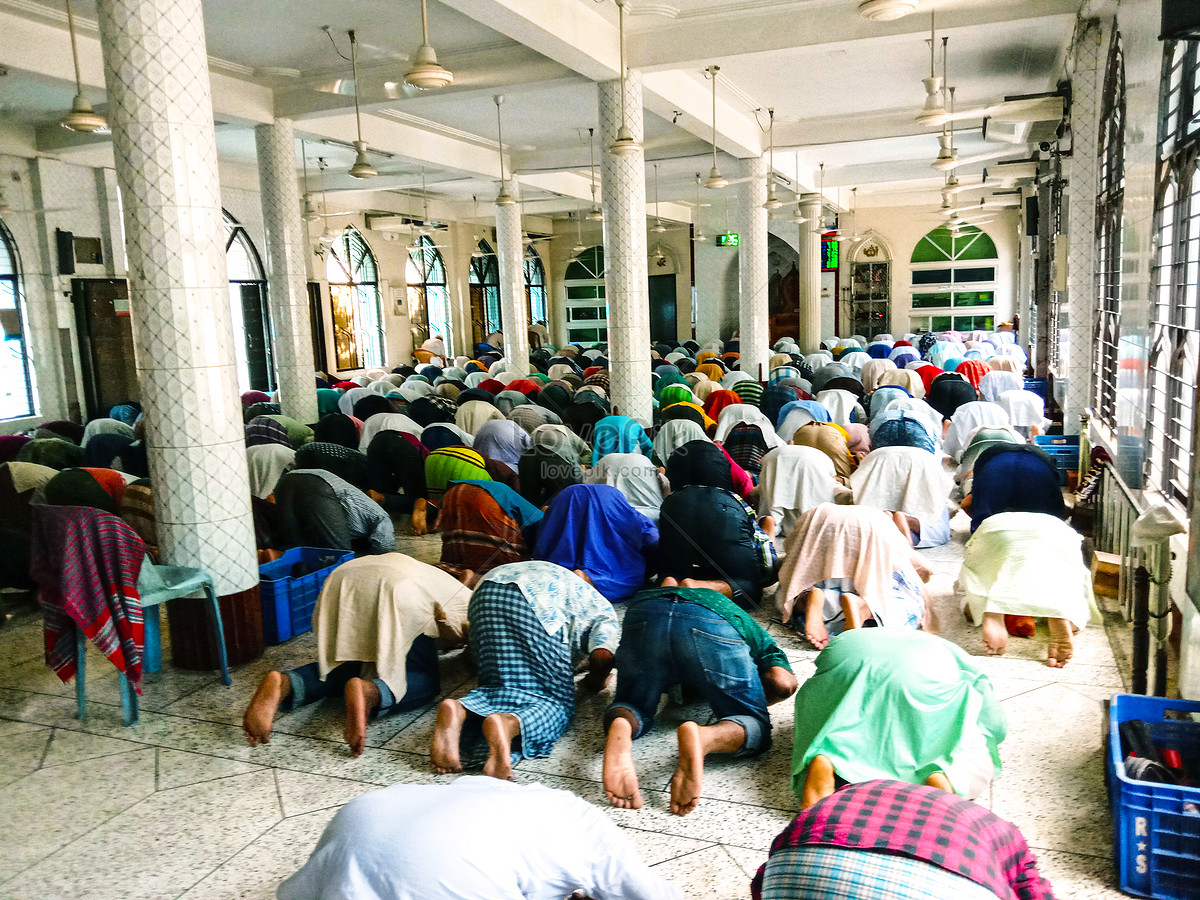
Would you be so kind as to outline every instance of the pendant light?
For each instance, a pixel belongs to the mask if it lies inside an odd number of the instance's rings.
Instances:
[[[947,119],[947,115],[943,90],[945,85],[944,78],[937,76],[935,71],[936,41],[934,14],[931,10],[930,55],[930,75],[922,80],[926,93],[924,108],[915,120],[918,125],[929,127],[943,126]]]
[[[582,253],[587,249],[586,245],[582,242],[581,223],[580,218],[578,214],[571,214],[575,220],[577,235],[577,240],[575,246],[571,248],[571,252],[575,257]]]
[[[700,189],[702,181],[701,173],[695,173],[696,195],[696,199],[695,204],[697,221],[693,230],[692,239],[693,243],[703,243],[708,239],[699,224],[700,210],[701,208]]]
[[[635,140],[629,127],[626,112],[626,76],[624,14],[627,0],[615,0],[618,9],[619,21],[620,86],[621,98],[621,124],[618,129],[616,137],[608,147],[609,152],[614,155],[623,157],[632,155],[642,151],[642,144]]]
[[[499,206],[514,206],[515,200],[508,189],[508,183],[505,175],[503,145],[502,137],[501,106],[504,102],[505,98],[503,94],[496,94],[493,99],[496,106],[497,116],[498,149],[500,166],[500,188],[494,203]]]
[[[762,208],[768,210],[778,209],[783,205],[776,195],[776,189],[773,175],[774,169],[774,146],[773,141],[774,109],[769,107],[768,112],[770,121],[769,128],[769,164],[767,178],[767,200],[762,204]]]
[[[318,238],[318,244],[319,248],[331,246],[337,240],[337,234],[331,229],[329,221],[327,217],[324,229]],[[324,173],[327,163],[323,157],[319,157],[317,161],[319,170],[322,190],[322,205],[326,214],[328,214],[327,194],[326,196]]]
[[[716,65],[710,65],[706,70],[712,82],[712,158],[713,164],[708,177],[704,182],[704,187],[711,189],[719,189],[725,187],[728,183],[720,171],[717,164],[716,129],[716,87],[717,77],[720,67]]]
[[[659,203],[658,176],[659,162],[653,163],[654,173],[654,194],[655,224],[650,230],[658,235],[664,233],[668,230],[662,223],[659,214]]]
[[[787,221],[798,226],[804,224],[809,220],[800,212],[799,191],[800,184],[799,173],[799,155],[797,151],[795,158],[795,185],[797,193],[797,198],[794,211]]]
[[[358,139],[354,143],[356,154],[354,163],[347,174],[358,179],[365,179],[376,176],[378,172],[372,165],[367,156],[367,144],[362,137],[361,120],[359,96],[359,84],[357,79],[356,52],[357,43],[354,29],[348,31],[350,43],[356,122]]]
[[[586,216],[587,220],[592,221],[601,221],[603,218],[603,213],[597,202],[596,196],[597,184],[595,158],[594,128],[589,127],[588,131],[589,137],[589,146],[591,161],[591,178],[590,182],[592,199],[592,207]]]
[[[483,258],[485,255],[479,245],[480,241],[480,237],[477,232],[472,232],[472,247],[471,258],[476,259]],[[477,195],[472,195],[473,207],[473,219],[477,224],[479,217],[478,202]]]
[[[404,81],[411,86],[421,89],[435,89],[445,87],[453,83],[454,75],[439,64],[434,50],[429,41],[427,10],[426,0],[421,0],[422,31],[423,39],[413,58],[413,63],[404,74]]]
[[[66,129],[82,133],[94,133],[108,131],[107,119],[95,112],[83,93],[73,14],[70,0],[65,2],[77,90],[73,99],[71,110],[63,118],[60,123]]]
[[[302,217],[304,221],[311,223],[318,221],[321,217],[315,206],[309,185],[309,181],[307,165],[306,142],[302,139],[302,153],[303,177],[305,193]]]
[[[939,154],[931,166],[938,171],[949,171],[955,169],[959,163],[956,149],[954,145],[954,128],[953,117],[949,122],[949,130],[939,135]],[[953,114],[955,87],[949,87],[951,118]]]
[[[824,234],[826,230],[824,218],[825,210],[825,197],[823,188],[824,164],[822,161],[819,165],[820,174],[819,179],[819,188],[820,208],[816,222],[816,227],[812,228],[813,233],[820,235]]]

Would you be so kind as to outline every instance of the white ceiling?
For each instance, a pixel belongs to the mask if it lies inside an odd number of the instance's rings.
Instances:
[[[265,96],[276,112],[296,119],[298,133],[314,140],[306,156],[329,160],[328,191],[413,190],[423,169],[432,195],[451,201],[490,200],[496,189],[494,93],[504,93],[505,163],[521,172],[525,197],[569,196],[577,208],[590,202],[586,129],[597,119],[595,78],[616,70],[616,6],[591,0],[429,0],[431,42],[457,79],[453,89],[418,93],[395,87],[420,37],[419,0],[346,0],[336,5],[288,0],[203,0],[212,70]],[[860,201],[906,204],[936,198],[941,177],[928,166],[937,151],[936,131],[919,128],[912,120],[925,98],[920,79],[928,74],[928,15],[923,12],[891,23],[868,23],[857,16],[857,0],[631,0],[634,13],[628,20],[630,65],[648,72],[644,126],[648,160],[659,160],[659,195],[664,202],[695,199],[694,175],[711,167],[705,64],[720,64],[718,142],[724,148],[767,145],[755,122],[756,107],[776,109],[776,170],[791,178],[798,157],[803,188],[816,187],[816,166],[824,161],[829,192],[861,185]],[[1073,27],[1075,0],[937,0],[938,35],[950,34],[950,73],[959,109],[985,106],[1008,96],[1054,89]],[[7,127],[39,125],[38,150],[70,157],[52,125],[75,93],[61,57],[67,49],[61,0],[0,0],[0,16],[40,25],[47,62],[12,65],[0,43],[0,62],[11,69],[0,81],[0,133]],[[344,146],[354,139],[351,70],[320,29],[329,24],[340,53],[349,53],[345,29],[358,29],[362,102],[372,146],[389,153],[374,158],[382,176],[365,184],[344,176],[353,154]],[[963,181],[978,175],[989,160],[1028,156],[1028,147],[983,142],[979,118],[965,120],[957,137]],[[226,164],[254,165],[253,120],[218,108],[218,149]],[[100,106],[104,99],[92,0],[76,0],[88,95]],[[729,178],[739,174],[738,160],[722,151],[717,162]],[[523,19],[520,9],[537,9],[541,19]],[[647,162],[648,196],[653,198],[652,166]],[[672,125],[673,109],[687,110]]]

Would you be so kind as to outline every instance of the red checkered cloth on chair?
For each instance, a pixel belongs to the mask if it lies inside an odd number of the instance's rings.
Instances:
[[[144,621],[137,585],[146,547],[136,533],[119,518],[95,508],[36,505],[32,519],[31,577],[39,586],[39,599],[43,609],[46,661],[65,683],[75,674],[76,647],[75,627],[79,628],[126,677],[139,693],[143,667]]]

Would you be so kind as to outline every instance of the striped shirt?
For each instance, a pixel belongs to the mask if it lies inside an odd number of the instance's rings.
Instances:
[[[346,512],[349,530],[353,539],[366,539],[373,554],[396,551],[396,542],[392,520],[380,506],[363,492],[331,472],[321,469],[297,469],[292,472],[320,477],[332,488],[337,499]]]

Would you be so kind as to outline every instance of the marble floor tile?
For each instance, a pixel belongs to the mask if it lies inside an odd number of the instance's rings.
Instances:
[[[19,780],[40,768],[52,737],[52,730],[42,726],[26,726],[27,730],[15,731],[5,734],[0,734],[0,758],[5,762],[0,769],[0,786]]]
[[[125,900],[133,893],[145,900],[175,897],[264,833],[282,817],[273,775],[269,772],[255,772],[159,792],[128,807],[93,830],[75,852],[55,854],[28,869],[4,885],[4,891],[15,899],[75,896],[98,900]],[[126,848],[129,852],[112,852],[114,848]]]
[[[87,733],[62,729],[55,729],[42,762],[42,766],[46,768],[74,763],[86,759],[103,757],[139,749],[145,745],[129,741],[115,739]]]
[[[274,900],[277,885],[300,868],[311,852],[329,821],[337,813],[335,807],[283,819],[212,871],[179,896],[179,900]]]
[[[275,769],[276,784],[285,818],[329,808],[336,808],[367,791],[375,789],[380,785],[365,782],[280,769]]]
[[[48,857],[50,869],[59,861],[61,849],[154,793],[155,752],[152,747],[116,756],[86,760],[67,766],[39,770],[0,789],[0,867],[0,893],[8,900],[20,897],[41,898],[56,896],[82,897],[87,895],[72,885],[63,890],[18,889],[11,879]],[[104,851],[88,837],[87,844],[95,849],[89,858]]]
[[[750,885],[742,869],[723,847],[715,846],[672,859],[652,867],[655,872],[673,883],[685,897],[697,900],[743,900],[750,897]]]
[[[215,756],[158,748],[156,789],[165,790],[215,780],[258,770],[260,767],[246,763]]]

